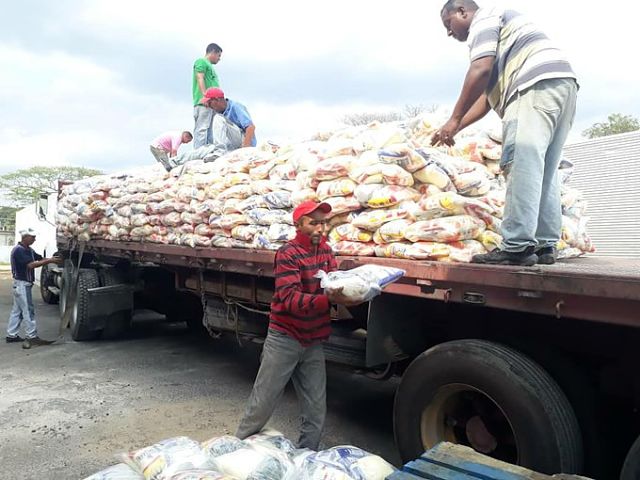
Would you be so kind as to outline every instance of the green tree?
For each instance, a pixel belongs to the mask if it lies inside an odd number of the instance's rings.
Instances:
[[[583,135],[591,139],[616,134],[640,130],[640,121],[636,118],[630,115],[624,115],[616,113],[608,115],[608,121],[606,122],[596,123],[589,128],[583,131]]]
[[[0,206],[0,231],[15,231],[15,216],[17,209],[13,207]]]
[[[81,167],[46,167],[37,166],[26,169],[19,170],[9,173],[0,176],[0,188],[3,192],[4,197],[14,202],[15,205],[22,206],[36,201],[41,194],[57,192],[58,188],[58,181],[75,181],[87,177],[101,174],[101,171],[93,169]]]

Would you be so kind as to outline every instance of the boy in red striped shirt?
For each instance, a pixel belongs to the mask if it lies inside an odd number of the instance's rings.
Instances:
[[[326,375],[324,354],[322,344],[330,335],[330,307],[332,303],[347,305],[354,304],[339,293],[329,296],[323,293],[319,280],[313,276],[320,270],[327,272],[336,270],[336,259],[325,239],[326,216],[331,210],[330,204],[307,201],[299,205],[293,212],[293,218],[297,231],[296,237],[278,250],[274,261],[275,291],[271,306],[269,330],[263,347],[262,362],[243,418],[236,434],[238,438],[243,439],[261,430],[270,418],[290,378],[301,405],[302,419],[301,433],[298,447],[317,450],[326,414]]]

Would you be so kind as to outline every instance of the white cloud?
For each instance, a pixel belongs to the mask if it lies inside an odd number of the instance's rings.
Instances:
[[[225,53],[217,69],[231,97],[247,105],[257,125],[258,139],[300,139],[335,125],[348,112],[401,109],[406,103],[438,104],[449,108],[460,90],[468,63],[466,46],[447,38],[438,14],[443,1],[409,0],[393,3],[374,0],[366,3],[331,0],[302,3],[298,1],[247,2],[195,0],[171,6],[149,1],[99,0],[67,4],[64,11],[52,6],[50,16],[40,19],[45,40],[29,42],[37,32],[25,29],[22,37],[5,40],[0,30],[0,112],[0,171],[36,164],[84,165],[107,169],[152,162],[148,149],[149,141],[164,130],[193,128],[190,94],[190,64],[212,40],[221,44]],[[586,7],[577,2],[498,0],[494,1],[528,14],[565,50],[579,77],[581,87],[575,131],[581,130],[615,112],[640,116],[640,97],[631,49],[637,42],[635,20],[640,12],[639,4],[627,4],[624,11],[600,4]],[[266,78],[279,80],[287,77],[307,81],[293,93],[261,86]],[[179,67],[167,59],[167,45],[190,54]],[[143,66],[156,61],[164,77],[150,76]],[[415,85],[415,79],[425,79],[424,90],[411,91],[398,85]],[[359,97],[350,99],[347,91]]]

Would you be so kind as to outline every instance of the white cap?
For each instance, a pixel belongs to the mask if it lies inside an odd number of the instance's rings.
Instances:
[[[21,236],[22,237],[27,236],[31,236],[35,237],[36,235],[36,231],[31,228],[27,228],[27,229],[20,230],[19,233]]]

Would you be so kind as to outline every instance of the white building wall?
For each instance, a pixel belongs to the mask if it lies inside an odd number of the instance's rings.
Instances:
[[[640,213],[638,209],[640,205],[640,131],[636,131],[578,142],[565,146],[564,156],[574,164],[574,172],[570,180],[569,185],[581,191],[588,202],[586,214],[589,218],[587,230],[597,250],[594,255],[640,258]]]

